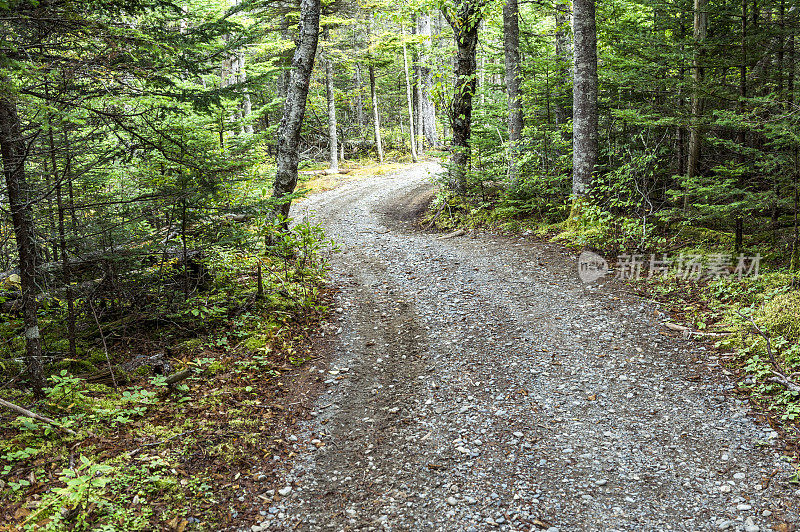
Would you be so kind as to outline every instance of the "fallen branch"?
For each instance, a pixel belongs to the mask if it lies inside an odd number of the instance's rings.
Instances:
[[[185,370],[173,374],[169,376],[165,379],[165,383],[170,386],[184,380],[192,375],[192,369],[185,369]]]
[[[737,314],[744,319],[750,322],[753,328],[759,335],[765,339],[767,355],[773,368],[773,376],[767,379],[767,382],[777,383],[783,386],[793,392],[800,392],[800,385],[790,379],[778,362],[772,350],[770,338],[755,322],[752,317],[746,316],[737,310]]]
[[[49,424],[71,435],[78,435],[75,431],[63,426],[56,421],[47,417],[40,415],[9,402],[2,399],[0,399],[0,405],[27,417]]]
[[[462,229],[460,229],[448,234],[438,237],[439,240],[448,239],[456,237],[465,235],[466,231]]]
[[[792,392],[800,392],[800,386],[777,372],[773,372],[773,376],[767,379],[767,383],[768,382],[779,384],[783,386]]]

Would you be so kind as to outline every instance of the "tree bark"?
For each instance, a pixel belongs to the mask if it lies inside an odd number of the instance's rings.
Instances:
[[[507,92],[508,120],[507,124],[509,141],[508,156],[508,168],[509,180],[513,185],[517,183],[520,177],[519,166],[520,142],[522,137],[523,116],[520,87],[520,70],[518,5],[517,0],[507,0],[503,8],[505,71],[505,80]]]
[[[598,109],[597,104],[598,92],[595,8],[594,0],[574,0],[574,58],[575,72],[573,86],[573,182],[572,193],[578,198],[584,197],[592,185],[598,153]]]
[[[21,132],[20,121],[15,103],[3,95],[0,99],[0,148],[13,227],[17,246],[21,285],[23,318],[25,330],[26,356],[26,367],[29,380],[35,395],[41,396],[44,383],[41,355],[41,342],[38,324],[35,275],[36,271],[34,233],[30,201],[32,196],[26,179],[25,166],[27,151]]]
[[[325,78],[328,121],[329,147],[330,151],[330,173],[338,173],[338,147],[337,126],[335,98],[333,83],[332,61],[330,53],[326,49],[324,58],[325,70]],[[327,41],[328,39],[328,32],[326,28],[322,37]]]
[[[365,121],[364,108],[362,94],[362,78],[360,65],[357,61],[355,64],[355,78],[354,78],[356,94],[356,109],[359,128],[359,137],[363,138],[364,133],[363,133],[366,120]]]
[[[406,92],[409,117],[409,130],[412,158],[412,162],[417,162],[417,154],[414,127],[414,120],[413,101],[410,76],[409,70],[407,48],[405,40],[405,30],[401,26],[402,40],[403,38],[402,45],[404,69],[406,86]]]
[[[299,155],[299,142],[302,123],[305,113],[308,89],[318,42],[320,15],[320,0],[301,0],[300,10],[299,33],[296,49],[293,56],[292,65],[283,114],[277,133],[277,141],[276,176],[274,185],[273,196],[279,203],[274,210],[275,214],[288,219],[291,200],[285,197],[294,192],[297,182]]]
[[[466,180],[470,162],[471,149],[470,145],[473,99],[476,89],[476,54],[480,22],[482,17],[479,8],[479,2],[472,0],[460,0],[453,11],[445,11],[444,14],[453,29],[455,42],[457,49],[455,69],[456,79],[453,100],[451,104],[450,117],[453,141],[453,150],[449,172],[450,187],[460,194],[465,194],[467,185]]]
[[[420,134],[427,142],[430,147],[436,148],[438,145],[438,136],[436,128],[436,109],[431,97],[431,93],[433,86],[432,71],[430,67],[430,53],[432,44],[431,29],[431,21],[430,14],[424,13],[419,15],[418,22],[418,33],[424,38],[420,50],[419,64],[421,91],[420,108],[420,113],[422,117],[422,127]]]
[[[383,163],[384,157],[380,127],[379,107],[375,77],[374,66],[371,62],[368,68],[369,73],[370,89],[373,119],[374,134],[377,152],[379,162]]]
[[[706,0],[694,0],[694,10],[693,33],[695,46],[692,70],[692,78],[691,117],[687,169],[687,176],[689,183],[697,175],[699,162],[701,138],[700,123],[703,110],[703,100],[700,93],[700,84],[703,78],[703,71],[701,63],[701,47],[706,35]],[[684,197],[684,209],[688,209],[688,190]]]
[[[565,129],[570,117],[570,104],[571,96],[567,91],[570,75],[570,69],[572,52],[570,39],[569,4],[563,0],[559,0],[555,6],[555,21],[556,27],[555,36],[556,68],[555,93],[554,97],[555,105],[555,115],[556,127],[560,129],[562,139],[568,141],[568,134]]]

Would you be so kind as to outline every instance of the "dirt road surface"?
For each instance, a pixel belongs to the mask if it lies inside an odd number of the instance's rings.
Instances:
[[[332,257],[332,278],[341,288],[329,334],[335,337],[326,366],[319,365],[326,387],[315,403],[313,417],[293,438],[297,456],[280,500],[264,508],[264,521],[253,530],[407,530],[411,531],[572,530],[790,530],[798,518],[796,486],[787,482],[795,470],[775,448],[775,432],[754,422],[745,403],[735,396],[711,353],[665,329],[657,306],[607,287],[585,287],[577,277],[577,262],[555,246],[524,239],[483,235],[446,238],[419,230],[412,223],[431,196],[436,163],[422,163],[400,173],[350,182],[295,206],[294,217],[311,216],[343,249]]]

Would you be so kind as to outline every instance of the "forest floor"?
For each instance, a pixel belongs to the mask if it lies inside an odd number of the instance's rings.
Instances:
[[[332,321],[326,325],[335,338],[324,345],[327,362],[309,368],[325,380],[308,418],[289,438],[296,454],[283,487],[264,507],[252,530],[562,530],[792,530],[799,519],[794,467],[781,451],[780,437],[766,424],[759,424],[712,351],[665,328],[662,310],[615,284],[584,286],[577,277],[576,257],[559,246],[524,238],[481,234],[443,235],[421,230],[416,222],[433,195],[432,177],[441,167],[424,163],[391,174],[347,183],[308,198],[295,207],[294,217],[311,216],[342,249],[331,257],[333,281],[338,289]]]

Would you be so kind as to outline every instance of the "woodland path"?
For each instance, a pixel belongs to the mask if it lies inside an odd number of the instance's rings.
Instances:
[[[668,335],[657,307],[608,286],[585,288],[578,279],[575,258],[550,245],[525,239],[480,235],[446,238],[419,230],[412,222],[431,198],[435,163],[421,163],[399,173],[350,182],[296,205],[293,217],[308,213],[343,249],[332,257],[332,278],[341,289],[328,335],[334,337],[314,415],[295,436],[297,456],[281,501],[266,508],[264,530],[562,530],[784,530],[798,519],[796,488],[787,482],[793,470],[773,446],[775,433],[752,420],[748,406],[731,393],[732,386],[702,346]]]

